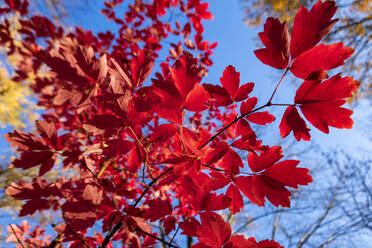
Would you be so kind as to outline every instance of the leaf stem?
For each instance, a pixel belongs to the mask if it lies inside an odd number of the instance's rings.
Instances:
[[[272,105],[271,104],[271,102],[279,86],[285,77],[288,72],[290,67],[287,67],[281,78],[275,88],[268,102],[267,103],[268,106]]]
[[[151,176],[151,179],[154,179],[154,177],[149,166],[148,167],[147,161],[148,151],[142,142],[138,137],[134,131],[131,126],[128,126],[129,131],[130,130],[132,134],[135,138],[138,143],[142,148],[144,150],[145,154],[144,164],[148,171],[150,176]]]
[[[227,129],[231,126],[237,122],[241,119],[248,115],[264,108],[272,105],[283,106],[291,106],[293,105],[276,104],[272,104],[271,101],[273,98],[279,86],[285,77],[291,67],[288,66],[282,76],[272,94],[269,100],[266,104],[255,109],[247,113],[241,115],[233,121],[228,124],[228,125],[224,127],[209,139],[198,148],[200,150],[210,143],[210,142],[215,140],[216,136],[217,137]]]
[[[266,104],[264,105],[259,107],[247,113],[241,115],[233,121],[228,124],[228,125],[224,127],[218,132],[214,135],[198,148],[200,150],[206,146],[206,145],[212,141],[227,129],[231,126],[237,122],[241,119],[250,114],[260,110],[270,105]]]
[[[296,104],[275,104],[271,103],[270,106],[296,106]]]

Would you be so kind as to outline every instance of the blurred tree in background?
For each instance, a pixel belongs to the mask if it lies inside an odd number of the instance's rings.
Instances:
[[[0,54],[0,125],[3,129],[7,125],[11,125],[16,128],[24,128],[27,122],[32,122],[36,119],[35,110],[35,104],[29,99],[31,92],[27,84],[32,83],[34,76],[30,73],[25,81],[21,82],[17,82],[17,79],[12,77],[13,71],[19,67],[26,66],[27,61],[23,61],[23,57],[17,52],[8,56],[8,52],[12,49],[9,45],[1,47]],[[10,36],[15,40],[20,39],[20,34],[16,31],[19,27],[19,20],[17,15],[12,15],[9,19],[8,25],[10,26]],[[0,33],[0,35],[6,35],[1,33]]]
[[[371,56],[372,52],[372,0],[340,0],[336,2],[339,7],[336,16],[339,20],[334,29],[329,33],[327,38],[329,42],[334,41],[343,41],[346,45],[351,47],[357,51],[344,67],[344,71],[350,72],[361,84],[356,98],[365,98],[370,99],[372,96],[372,72],[371,68],[372,64]],[[296,12],[301,6],[311,7],[317,0],[242,0],[246,15],[246,23],[250,26],[256,26],[261,25],[268,16],[274,16],[292,23]]]

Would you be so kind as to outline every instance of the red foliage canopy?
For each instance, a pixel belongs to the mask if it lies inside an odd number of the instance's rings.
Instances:
[[[281,247],[277,242],[266,240],[258,242],[254,239],[232,234],[231,227],[216,211],[228,209],[234,215],[244,208],[243,194],[254,204],[264,206],[266,199],[276,206],[289,207],[291,193],[288,189],[313,182],[308,169],[298,167],[300,160],[281,160],[284,156],[280,147],[263,145],[249,123],[264,125],[274,122],[275,117],[267,111],[258,112],[273,105],[287,106],[279,127],[283,138],[293,131],[296,140],[310,140],[310,130],[299,112],[298,107],[308,122],[327,134],[330,126],[337,128],[351,128],[353,123],[350,117],[352,111],[341,107],[359,84],[350,77],[342,77],[338,74],[328,79],[326,71],[341,66],[354,51],[340,43],[326,45],[318,43],[330,30],[337,20],[331,20],[336,10],[334,1],[317,2],[311,10],[302,7],[296,16],[291,36],[286,22],[282,23],[277,19],[269,18],[259,36],[265,47],[255,51],[255,55],[266,65],[285,70],[267,104],[257,107],[257,98],[250,96],[254,83],[241,84],[239,72],[230,64],[222,73],[219,85],[201,83],[211,63],[210,56],[215,45],[204,40],[202,20],[213,18],[207,4],[197,0],[136,1],[126,6],[124,18],[118,18],[114,9],[123,4],[121,0],[106,1],[102,13],[120,26],[116,33],[107,31],[96,34],[79,28],[72,32],[67,32],[44,17],[29,15],[27,0],[5,0],[6,7],[0,9],[0,15],[18,12],[21,17],[21,42],[16,42],[10,35],[10,26],[6,17],[0,27],[0,44],[12,47],[7,53],[20,53],[28,64],[15,71],[14,80],[22,81],[30,71],[36,74],[44,65],[49,68],[48,76],[38,76],[32,87],[41,106],[46,108],[41,120],[36,122],[37,133],[11,132],[5,138],[17,149],[19,156],[13,163],[14,167],[26,169],[40,165],[39,176],[31,182],[14,182],[5,189],[7,194],[25,202],[19,216],[50,210],[62,221],[55,228],[55,236],[44,236],[45,231],[37,227],[31,232],[27,223],[8,226],[9,241],[18,243],[20,247],[52,247],[58,243],[68,243],[69,247],[111,247],[115,242],[127,247],[152,247],[159,242],[175,248],[173,240],[180,227],[183,235],[198,238],[192,248],[258,248]],[[298,89],[293,104],[274,104],[272,100],[285,75],[290,72],[304,81]],[[41,176],[52,170],[69,169],[74,171],[74,176],[61,175],[56,181],[50,182]],[[168,240],[154,231],[149,223],[159,221],[166,235],[173,233],[173,238]],[[186,18],[182,21],[169,18],[170,11],[182,13]],[[160,57],[163,50],[170,50],[165,58]],[[242,151],[247,157],[247,163],[239,155]],[[153,65],[162,60],[159,67]]]

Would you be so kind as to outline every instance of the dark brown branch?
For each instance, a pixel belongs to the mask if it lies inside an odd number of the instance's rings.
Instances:
[[[21,248],[25,248],[25,247],[22,242],[19,238],[12,225],[9,225],[13,232],[16,238],[18,243],[23,247]]]
[[[271,105],[271,100],[272,100],[279,86],[285,77],[288,72],[290,68],[288,66],[276,86],[270,98],[266,104],[255,109],[247,113],[241,115],[237,118],[224,127],[219,131],[203,144],[198,148],[200,150],[210,143],[212,141],[213,141],[221,134],[227,129],[231,126],[237,122],[241,119],[250,114],[260,110],[266,107],[273,105],[272,103]],[[291,62],[290,60],[289,65]]]
[[[148,236],[149,236],[167,245],[170,247],[178,248],[179,247],[174,245],[170,242],[168,242],[154,235],[143,230],[139,228],[136,228],[136,231],[140,232],[147,235]]]
[[[137,142],[143,150],[145,153],[145,157],[144,164],[148,171],[151,178],[152,179],[154,179],[154,177],[152,173],[150,168],[147,163],[148,150],[147,149],[142,142],[138,137],[132,128],[129,126],[128,128],[131,132]]]
[[[73,230],[72,229],[68,223],[68,222],[65,217],[63,211],[62,213],[62,217],[64,221],[69,232],[75,236],[86,248],[90,248],[89,247],[86,243],[84,239],[82,238]]]
[[[180,228],[180,226],[179,224],[174,234],[170,240],[170,243],[172,243],[178,232]]]
[[[158,176],[151,181],[151,182],[142,193],[141,195],[133,205],[134,209],[136,207],[147,192],[151,189],[153,185],[155,185],[158,181],[160,179],[172,170],[173,170],[173,167],[170,167]],[[113,229],[109,231],[104,240],[101,246],[99,247],[104,248],[109,244],[110,240],[115,234],[122,226],[122,222],[123,216],[122,216],[119,222],[115,225]]]
[[[229,123],[229,124],[224,127],[219,131],[203,144],[197,149],[201,150],[203,148],[216,138],[221,134],[227,129],[231,126],[237,122],[241,119],[250,114],[260,110],[264,108],[270,106],[267,104],[264,105],[259,107],[247,113],[241,115],[233,121]]]

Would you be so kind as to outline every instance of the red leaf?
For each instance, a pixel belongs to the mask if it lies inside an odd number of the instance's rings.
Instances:
[[[87,122],[83,124],[83,128],[87,131],[93,133],[93,135],[98,135],[102,134],[106,132],[113,132],[117,131],[117,129],[123,126],[123,121],[120,119],[110,114],[104,114],[100,115],[93,115]]]
[[[154,61],[153,61],[151,52],[147,49],[143,49],[138,52],[137,56],[134,56],[131,62],[131,70],[132,78],[134,83],[137,87],[143,84],[143,83],[147,78],[151,72],[154,65]]]
[[[344,61],[352,55],[354,51],[351,47],[344,47],[342,42],[334,44],[328,45],[321,44],[303,53],[297,58],[294,61],[290,69],[293,74],[298,77],[304,79],[310,79],[314,77],[314,73],[318,73],[320,71],[333,69],[340,66],[344,64]]]
[[[302,112],[308,121],[314,126],[321,131],[325,133],[329,133],[329,126],[330,126],[342,129],[342,128],[351,129],[353,125],[353,121],[350,117],[354,111],[344,108],[340,108],[347,101],[343,100],[334,100],[336,101],[321,102],[317,103],[305,104],[301,105],[300,108]]]
[[[104,149],[103,147],[103,152],[102,154],[109,158],[115,157],[119,155],[124,155],[128,153],[133,147],[134,146],[133,142],[127,140],[119,139],[115,139],[113,140],[109,140],[105,143],[106,147]]]
[[[293,133],[297,141],[299,141],[302,139],[308,141],[310,140],[310,132],[309,134],[310,129],[307,127],[305,122],[300,116],[295,106],[289,106],[286,110],[282,118],[282,120],[279,127],[280,129],[280,134],[282,138],[284,138],[288,136],[291,131],[293,131]]]
[[[30,229],[30,225],[29,227],[27,220],[23,220],[21,226],[15,224],[11,224],[7,226],[8,236],[5,241],[8,242],[12,242],[17,243],[19,239],[23,240]]]
[[[211,98],[215,100],[215,105],[218,106],[227,106],[233,103],[233,102],[229,94],[226,89],[218,85],[207,84],[203,84],[204,87],[208,92]]]
[[[197,227],[197,233],[199,242],[200,242],[208,246],[215,247],[222,247],[225,242],[230,238],[231,233],[231,229],[230,224],[225,222],[221,216],[213,212],[205,212],[200,214],[200,218],[203,225]]]
[[[111,60],[113,67],[114,68],[111,68],[110,72],[115,79],[115,81],[124,82],[130,87],[128,88],[132,88],[134,84],[130,77],[130,75],[126,68],[121,66],[113,57]],[[124,85],[123,83],[123,87],[127,87]]]
[[[98,189],[98,187],[89,184],[85,187],[82,197],[83,195],[83,199],[90,201],[95,205],[100,205],[101,201],[102,203],[103,195],[103,191]]]
[[[345,98],[351,97],[353,92],[357,89],[359,83],[350,77],[342,78],[340,74],[335,76],[321,83],[316,81],[305,81],[297,91],[295,99],[295,104],[301,104],[300,108],[306,119],[310,122],[317,128],[323,132],[328,133],[329,131],[329,126],[340,128],[352,128],[353,122],[350,116],[354,111],[340,107],[346,102]]]
[[[54,149],[57,143],[57,131],[54,124],[53,123],[49,123],[45,121],[36,121],[36,127],[42,137],[47,141],[49,141],[48,143],[54,147]]]
[[[184,100],[194,86],[201,81],[200,72],[203,70],[199,67],[197,67],[197,59],[194,59],[192,55],[188,52],[184,52],[180,58],[178,59],[170,70],[176,87],[179,93]]]
[[[272,123],[275,119],[276,118],[267,111],[264,112],[260,112],[252,113],[246,116],[245,118],[249,121],[253,123],[261,125],[265,125],[269,123]]]
[[[257,248],[285,248],[282,246],[278,243],[272,240],[264,240],[259,242]]]
[[[265,204],[265,195],[263,191],[263,187],[262,183],[257,176],[240,176],[235,179],[235,183],[241,192],[242,191],[245,196],[248,197],[251,202],[259,206],[264,206]]]
[[[226,245],[226,248],[257,248],[257,243],[255,239],[253,238],[246,239],[243,235],[235,235],[231,237],[229,241]]]
[[[53,185],[49,185],[45,179],[37,178],[31,183],[26,183],[21,181],[17,183],[11,183],[5,190],[6,194],[18,200],[28,200],[22,207],[20,214],[20,216],[23,216],[32,214],[38,210],[40,212],[45,209],[49,209],[51,206],[51,202],[48,198],[53,197],[61,197],[61,192]],[[47,200],[43,197],[48,197]]]
[[[262,153],[258,156],[255,152],[251,152],[249,153],[247,158],[250,169],[254,172],[258,172],[263,170],[271,166],[278,161],[283,157],[281,148],[278,146],[274,146],[269,148],[269,150],[261,152]]]
[[[210,189],[213,191],[220,189],[224,187],[230,183],[231,182],[229,178],[221,173],[216,171],[212,171],[211,173],[210,171],[210,177],[211,175],[213,179],[212,183],[213,182],[210,186]]]
[[[310,169],[302,168],[297,168],[297,165],[301,162],[296,160],[286,160],[281,162],[277,163],[264,171],[263,174],[275,180],[284,184],[289,187],[298,188],[298,185],[306,185],[313,181],[312,177],[308,173]]]
[[[110,86],[110,90],[107,95],[107,99],[108,99],[110,105],[114,105],[114,110],[112,106],[108,107],[111,109],[116,113],[120,115],[124,114],[122,113],[127,113],[128,109],[129,101],[130,101],[132,97],[128,88],[122,83],[123,81],[118,78],[114,77],[111,77]],[[106,99],[101,99],[105,102]]]
[[[218,195],[215,193],[204,192],[202,193],[199,191],[197,195],[192,200],[193,206],[196,210],[201,211],[203,210],[208,211],[213,211],[222,210],[226,208],[227,208],[226,200],[223,194]]]
[[[202,160],[202,162],[207,164],[209,165],[217,162],[222,158],[224,157],[227,152],[228,152],[229,148],[228,144],[225,142],[216,142],[216,145],[210,148],[206,153]]]
[[[68,55],[70,59],[70,61],[66,58],[60,54],[53,50],[52,50],[49,55],[47,55],[44,61],[51,69],[51,71],[55,72],[60,80],[64,80],[70,82],[76,83],[78,85],[83,85],[85,86],[90,85],[90,81],[78,67],[75,61],[71,59],[71,54]]]
[[[177,124],[182,125],[182,119],[183,117],[181,109],[175,108],[166,109],[162,108],[159,108],[155,111],[157,111],[159,116],[169,121]]]
[[[137,171],[140,167],[142,162],[141,160],[139,148],[138,149],[137,146],[133,148],[128,155],[128,159],[127,163],[128,167],[128,170],[133,173]]]
[[[243,136],[242,138],[241,138],[235,141],[231,144],[231,146],[237,148],[237,149],[246,150],[248,151],[255,150],[259,147],[263,145],[260,144],[262,143],[261,141],[257,141],[257,137],[255,133],[254,133]]]
[[[223,75],[220,79],[220,81],[223,86],[227,91],[231,97],[232,98],[234,97],[239,87],[240,81],[240,74],[238,71],[237,73],[235,69],[233,66],[229,65],[230,66],[226,67],[223,73]]]
[[[37,178],[35,179],[34,179],[32,183],[26,183],[21,181],[17,183],[14,182],[9,185],[5,190],[6,193],[11,196],[18,200],[40,199],[41,197],[53,195],[55,196],[60,195],[60,192],[55,190],[55,189],[48,184],[45,179]]]
[[[237,90],[237,91],[234,96],[234,101],[238,101],[236,102],[242,101],[248,98],[249,93],[251,93],[254,87],[254,83],[248,83],[243,85]]]
[[[296,92],[295,101],[296,104],[305,104],[313,102],[319,102],[331,100],[343,99],[351,97],[353,92],[358,88],[359,83],[350,77],[346,77],[342,78],[340,73],[331,78],[322,82],[323,83],[311,81],[305,81]]]
[[[241,210],[239,209],[243,209],[244,207],[243,199],[238,189],[232,183],[228,188],[226,192],[226,196],[230,198],[231,200],[230,210],[232,214],[235,214]]]
[[[276,208],[280,205],[284,207],[290,207],[290,202],[289,197],[291,193],[286,187],[296,188],[300,185],[306,185],[312,181],[312,177],[308,174],[309,170],[304,168],[296,168],[300,161],[292,160],[287,160],[277,163],[276,163],[282,156],[279,147],[273,147],[267,152],[263,152],[259,157],[254,153],[249,153],[248,160],[249,166],[255,174],[252,176],[240,176],[235,179],[235,183],[240,190],[249,198],[251,202],[260,206],[265,206],[265,196]],[[256,173],[264,169],[265,169],[261,174]]]
[[[244,166],[244,165],[241,158],[239,154],[234,151],[233,149],[229,149],[225,156],[223,158],[220,163],[220,167],[221,167],[226,170],[230,173],[235,174],[239,174],[240,169],[238,168],[243,168]]]
[[[147,201],[149,208],[144,211],[143,217],[150,220],[152,222],[156,221],[156,220],[161,218],[172,213],[172,207],[171,203],[167,200],[155,199],[156,200],[151,200]]]
[[[183,231],[182,234],[184,234],[188,236],[198,236],[197,232],[200,226],[201,226],[199,222],[193,217],[192,217],[180,223],[180,227]]]
[[[266,21],[264,28],[264,32],[259,33],[260,38],[266,48],[255,50],[254,52],[257,58],[261,60],[261,62],[265,64],[273,67],[278,69],[282,69],[288,67],[289,57],[289,34],[287,24],[287,22],[281,23],[279,19],[270,17]]]
[[[252,129],[247,120],[243,119],[240,119],[238,122],[237,126],[235,131],[237,136],[241,135],[243,137],[249,135],[255,135],[254,131]]]
[[[89,205],[83,202],[79,201],[66,201],[62,206],[63,215],[64,217],[68,222],[68,224],[72,230],[78,231],[83,230],[92,226],[93,226],[96,220],[96,214],[94,205]]]
[[[301,7],[297,14],[295,18],[292,32],[291,37],[291,44],[290,46],[291,56],[293,60],[304,52],[314,47],[331,29],[337,21],[337,19],[331,20],[335,13],[337,9],[334,1],[328,1],[323,2],[319,0],[316,3],[309,12],[307,8]]]
[[[155,127],[155,128],[150,136],[149,142],[158,142],[162,143],[165,142],[173,136],[178,131],[178,127],[176,125],[170,124],[162,124],[162,125]]]
[[[39,176],[43,175],[50,170],[53,166],[56,158],[56,154],[50,150],[49,146],[45,144],[44,140],[32,134],[28,134],[21,132],[15,130],[13,133],[9,133],[5,135],[5,139],[13,145],[18,147],[18,151],[22,152],[20,157],[16,159],[13,163],[14,167],[18,168],[27,169],[40,165]],[[47,135],[43,129],[39,127],[43,135],[47,137]],[[47,131],[48,133],[53,132],[51,128],[51,130]]]
[[[34,199],[27,201],[22,207],[22,208],[19,213],[19,215],[20,217],[33,214],[37,211],[41,212],[42,210],[51,208],[50,207],[50,204],[48,200],[44,199]]]
[[[190,110],[188,111],[199,112],[208,109],[208,107],[206,104],[209,99],[209,95],[202,85],[196,84],[193,89],[189,92],[185,100],[184,105],[185,109]]]
[[[240,113],[243,115],[247,114],[248,113],[253,110],[253,108],[256,106],[257,102],[257,98],[255,97],[253,97],[246,100],[246,101],[241,103],[240,109]]]
[[[167,217],[166,217],[164,221],[164,230],[166,234],[168,234],[173,230],[175,230],[175,226],[177,219],[175,217],[171,216]]]

